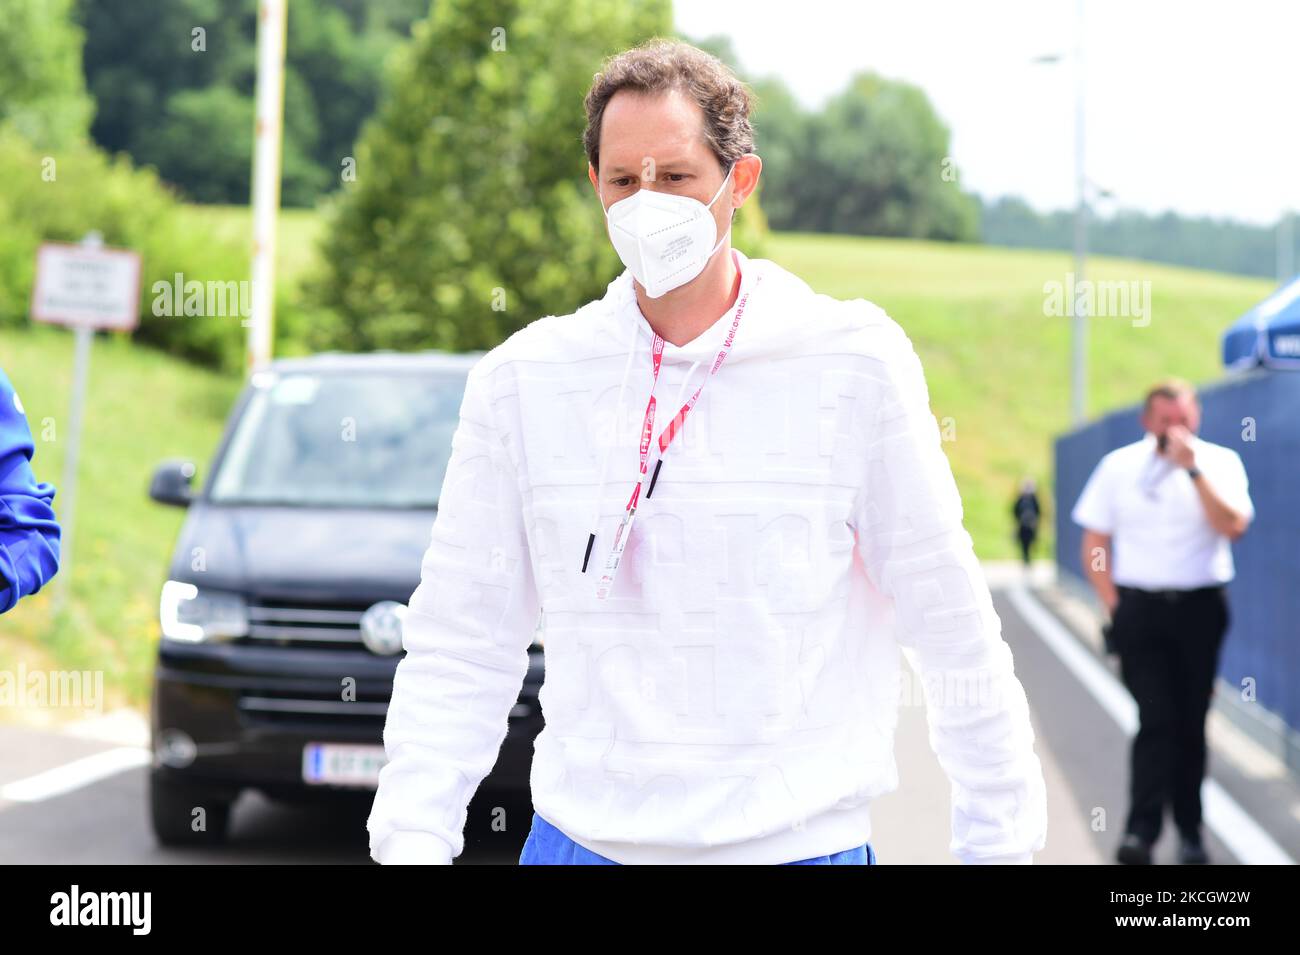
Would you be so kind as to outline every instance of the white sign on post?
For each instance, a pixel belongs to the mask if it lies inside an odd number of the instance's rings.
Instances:
[[[37,251],[36,275],[31,302],[31,317],[36,321],[97,329],[130,330],[138,325],[140,285],[140,255],[134,251],[103,248],[92,240],[87,244],[43,243]]]
[[[45,242],[38,249],[30,312],[34,321],[66,325],[75,328],[74,374],[62,487],[56,489],[60,505],[58,509],[61,532],[59,586],[56,595],[56,610],[64,607],[69,591],[77,466],[90,353],[94,329],[131,330],[139,323],[140,255],[135,251],[104,248],[99,232],[90,232],[79,245]]]

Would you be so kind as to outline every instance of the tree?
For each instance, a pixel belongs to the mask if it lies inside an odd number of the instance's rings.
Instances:
[[[756,99],[754,113],[756,151],[764,160],[759,188],[765,214],[774,228],[798,230],[803,220],[801,210],[808,197],[805,190],[807,180],[803,163],[811,158],[808,153],[811,119],[800,107],[788,88],[778,79],[769,78],[756,81],[752,84]]]
[[[325,273],[312,286],[312,295],[336,317],[337,327],[320,327],[319,335],[341,347],[462,350],[492,347],[527,322],[547,314],[561,314],[603,294],[607,283],[621,270],[587,179],[581,136],[585,120],[581,101],[603,57],[671,29],[669,0],[620,5],[591,0],[439,0],[394,63],[387,97],[358,144],[355,183],[345,183],[324,242]]]
[[[197,201],[247,203],[250,187],[257,0],[79,0],[79,14],[87,34],[83,69],[99,107],[91,131],[97,143],[110,150],[128,152],[137,162],[155,165],[161,176]],[[289,4],[286,45],[283,203],[310,207],[321,193],[339,184],[341,164],[351,155],[355,136],[377,102],[386,56],[401,42],[414,19],[428,10],[428,0],[294,0]]]
[[[895,236],[944,240],[977,241],[980,204],[961,189],[959,171],[949,155],[949,134],[920,88],[867,73],[855,76],[846,90],[817,112],[805,111],[781,79],[769,76],[748,81],[754,96],[755,151],[765,160],[759,190],[766,219],[775,229]],[[727,39],[710,37],[698,43],[735,65]]]
[[[811,159],[800,172],[807,182],[807,201],[800,203],[800,214],[809,217],[798,226],[818,231],[951,240],[974,241],[978,230],[978,203],[961,192],[956,167],[949,153],[949,133],[919,88],[870,73],[856,75],[845,92],[832,99],[812,123],[808,140]]]
[[[93,104],[86,92],[80,66],[82,34],[69,18],[70,0],[0,0],[0,121],[5,121],[40,149],[55,149],[73,145],[86,137]]]

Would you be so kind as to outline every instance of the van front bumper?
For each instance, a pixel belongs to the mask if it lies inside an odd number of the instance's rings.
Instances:
[[[400,655],[383,657],[358,649],[310,649],[228,643],[188,644],[164,640],[160,646],[151,705],[154,765],[158,772],[217,789],[257,788],[273,796],[296,797],[315,792],[355,793],[371,787],[323,785],[304,780],[303,755],[307,743],[382,745],[385,716]],[[543,676],[542,651],[535,647],[530,650],[530,666],[508,724],[508,732],[494,768],[482,785],[487,790],[528,793],[534,739],[544,725],[536,696]]]

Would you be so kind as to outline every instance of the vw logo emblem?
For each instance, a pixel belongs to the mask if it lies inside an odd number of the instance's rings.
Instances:
[[[362,615],[359,625],[363,644],[375,655],[392,655],[402,651],[402,620],[407,608],[404,604],[393,601],[383,601],[373,605]]]

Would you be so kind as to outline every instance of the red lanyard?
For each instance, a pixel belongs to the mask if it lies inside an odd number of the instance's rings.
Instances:
[[[626,544],[647,471],[648,456],[657,404],[655,393],[662,363],[662,353],[666,342],[655,332],[652,350],[652,386],[643,420],[639,449],[639,475],[626,506],[624,515],[615,535],[615,540],[605,566],[605,571],[597,587],[597,597],[604,600],[608,595]],[[722,365],[730,351],[752,289],[738,301],[731,325],[713,364],[705,378],[661,433],[658,440],[659,460],[656,465],[656,476],[664,454],[684,425],[687,416],[698,400],[705,386]]]

